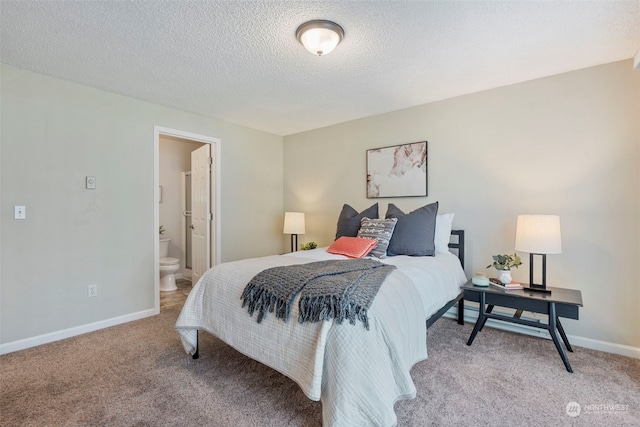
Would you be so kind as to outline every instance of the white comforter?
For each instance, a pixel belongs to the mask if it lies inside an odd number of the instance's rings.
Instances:
[[[284,374],[295,381],[310,399],[322,401],[324,426],[393,426],[397,420],[393,408],[396,400],[414,398],[416,391],[409,372],[413,365],[427,357],[425,320],[460,292],[459,287],[467,280],[458,260],[453,254],[438,254],[434,257],[390,257],[381,261],[398,266],[382,285],[369,311],[370,330],[366,331],[362,323],[334,325],[332,321],[298,324],[298,306],[294,304],[289,322],[285,322],[268,313],[260,324],[241,307],[240,296],[245,286],[254,275],[269,267],[304,263],[321,260],[346,258],[329,254],[323,248],[278,256],[270,256],[220,264],[207,272],[191,291],[176,324],[185,350],[191,355],[195,351],[197,330],[206,330],[242,353]]]

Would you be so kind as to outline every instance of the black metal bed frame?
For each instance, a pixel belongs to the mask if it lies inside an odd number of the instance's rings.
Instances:
[[[426,326],[428,328],[453,306],[457,304],[457,320],[458,324],[463,325],[464,323],[464,293],[462,290],[457,296],[446,304],[426,321]],[[453,242],[449,243],[449,248],[457,250],[457,255],[460,261],[462,267],[464,270],[465,240],[464,230],[451,230],[451,236],[457,236],[457,242]]]
[[[426,321],[426,326],[428,328],[453,306],[458,304],[457,317],[458,324],[463,325],[464,323],[464,299],[463,297],[464,293],[462,290],[457,296],[446,304]],[[465,234],[464,230],[451,230],[451,236],[457,236],[457,242],[449,242],[449,249],[455,249],[463,269],[464,269],[465,241]],[[198,333],[200,331],[196,331],[196,348],[192,358],[199,359]]]

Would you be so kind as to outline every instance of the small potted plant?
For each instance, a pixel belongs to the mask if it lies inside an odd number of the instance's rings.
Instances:
[[[493,263],[488,265],[486,268],[495,267],[498,273],[498,279],[504,284],[511,283],[512,279],[510,271],[512,267],[518,268],[522,263],[521,259],[518,255],[514,253],[513,255],[506,254],[496,255],[493,256]]]
[[[317,244],[314,242],[308,242],[308,243],[300,245],[300,249],[304,251],[307,250],[317,249]]]

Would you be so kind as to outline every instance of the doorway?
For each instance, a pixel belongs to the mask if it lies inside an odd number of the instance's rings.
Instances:
[[[154,242],[154,308],[156,313],[160,313],[159,258],[159,246],[158,231],[160,227],[160,211],[166,212],[169,206],[170,196],[183,198],[182,188],[164,188],[160,186],[160,147],[170,145],[185,145],[180,150],[194,153],[199,153],[195,156],[191,153],[191,162],[198,162],[195,168],[199,178],[195,195],[198,200],[194,208],[198,217],[197,226],[192,228],[195,239],[191,250],[192,264],[197,263],[198,275],[191,279],[195,282],[206,269],[221,262],[220,246],[221,237],[220,208],[220,139],[184,131],[154,126],[154,186],[157,190],[154,195],[154,229],[156,230]],[[176,225],[172,237],[173,254],[169,254],[170,257],[179,257],[183,269],[186,261],[184,253],[182,230]],[[176,222],[183,223],[181,201],[175,207]],[[187,159],[186,169],[193,169]],[[164,159],[162,164],[167,167]],[[192,266],[192,276],[194,271]]]

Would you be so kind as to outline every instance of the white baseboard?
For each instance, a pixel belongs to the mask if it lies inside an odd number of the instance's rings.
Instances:
[[[606,352],[625,356],[633,358],[640,359],[640,348],[597,340],[572,335],[568,335],[569,342],[573,345]]]
[[[573,347],[573,345],[614,354],[640,359],[640,348],[582,337],[573,335],[566,335]],[[524,325],[504,322],[492,319],[488,319],[485,326],[507,331],[520,333],[547,339],[551,339],[548,331]],[[464,322],[475,323],[478,317],[478,311],[477,307],[465,307],[464,314]],[[449,309],[443,316],[449,318],[457,318],[457,306]],[[523,317],[523,319],[534,321],[539,321],[540,319],[527,318]],[[500,314],[498,310],[493,313]]]
[[[19,340],[3,344],[0,344],[0,355],[9,353],[61,340],[75,336],[117,325],[152,316],[159,313],[152,309],[142,311],[122,316],[62,330],[49,333],[29,338]]]

